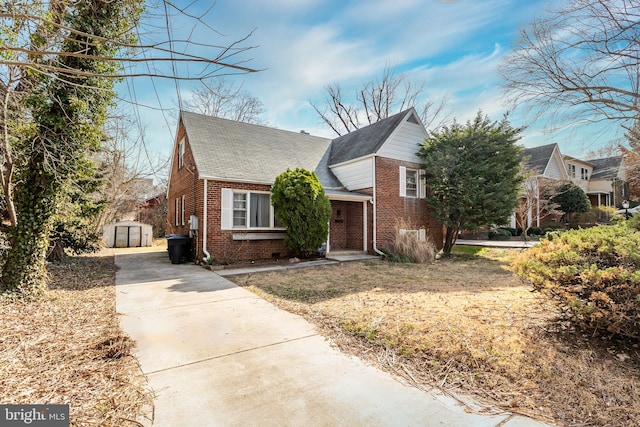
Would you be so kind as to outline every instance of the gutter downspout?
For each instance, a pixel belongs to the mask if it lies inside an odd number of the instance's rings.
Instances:
[[[210,253],[207,250],[207,226],[208,212],[207,208],[208,202],[207,204],[208,196],[207,198],[208,188],[208,180],[204,178],[204,182],[203,187],[204,187],[203,196],[203,215],[202,228],[203,232],[202,241],[202,250],[204,255],[206,256],[205,260],[211,257]]]
[[[375,153],[372,158],[372,167],[373,189],[373,198],[371,202],[373,206],[373,249],[378,255],[385,256],[384,253],[377,248],[377,211],[376,207],[377,203],[376,190],[376,157]]]

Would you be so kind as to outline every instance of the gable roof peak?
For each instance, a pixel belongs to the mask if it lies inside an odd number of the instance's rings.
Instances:
[[[387,140],[392,133],[403,123],[413,118],[412,122],[424,127],[413,107],[405,110],[366,126],[355,130],[351,132],[333,139],[331,146],[330,164],[337,164],[376,153]]]

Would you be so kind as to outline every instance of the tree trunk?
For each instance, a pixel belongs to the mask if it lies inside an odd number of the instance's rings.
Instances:
[[[66,254],[64,250],[64,246],[60,240],[53,240],[51,243],[51,249],[47,257],[48,261],[62,261],[66,258]]]
[[[446,228],[445,236],[445,240],[443,250],[443,254],[447,256],[449,256],[451,253],[452,248],[455,243],[456,237],[459,230],[456,228],[452,228],[448,226]]]

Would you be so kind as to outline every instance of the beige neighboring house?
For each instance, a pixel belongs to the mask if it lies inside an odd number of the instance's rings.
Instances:
[[[629,197],[629,188],[625,171],[624,156],[615,156],[591,160],[584,160],[562,154],[557,143],[553,143],[542,146],[524,149],[521,155],[524,169],[533,173],[525,185],[531,186],[536,189],[540,188],[544,180],[552,180],[560,182],[570,181],[581,187],[588,197],[593,207],[602,206],[620,207],[623,201]],[[539,211],[534,212],[536,204],[532,203],[532,208],[528,216],[528,225],[539,227],[541,222]],[[516,218],[515,213],[510,223],[512,227],[516,227]]]
[[[626,172],[624,156],[615,156],[585,161],[568,156],[564,156],[569,178],[583,189],[589,198],[592,206],[609,206],[620,207],[623,201],[629,197],[629,189]]]

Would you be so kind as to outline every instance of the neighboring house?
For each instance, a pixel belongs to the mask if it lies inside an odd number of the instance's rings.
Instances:
[[[138,210],[137,217],[137,221],[153,225],[154,237],[160,237],[165,236],[167,229],[167,198],[166,194],[160,194],[158,195],[147,199]]]
[[[586,161],[578,161],[568,156],[564,156],[568,167],[573,171],[573,166],[579,163],[579,172],[571,176],[572,181],[581,186],[589,198],[592,206],[615,206],[620,207],[623,201],[629,197],[629,187],[627,182],[626,171],[624,164],[624,156],[616,156]]]
[[[569,177],[558,144],[555,143],[531,148],[523,149],[521,153],[522,164],[525,171],[530,173],[524,184],[528,188],[523,191],[523,198],[533,198],[537,200],[522,201],[528,206],[527,219],[527,224],[520,224],[516,214],[513,215],[511,222],[512,227],[522,226],[524,229],[526,225],[539,227],[545,216],[539,202],[541,193],[549,182],[561,182],[568,181]]]
[[[199,259],[212,257],[219,262],[286,257],[288,252],[284,244],[285,230],[275,219],[270,201],[270,189],[277,176],[288,169],[302,168],[316,172],[331,203],[332,209],[326,253],[349,250],[376,253],[380,247],[388,247],[398,220],[403,219],[417,230],[425,229],[438,247],[442,246],[442,225],[431,219],[424,196],[427,188],[419,170],[420,160],[416,153],[428,134],[413,108],[333,140],[309,135],[305,132],[292,132],[181,111],[172,161],[168,192],[168,207],[169,233],[189,233],[193,236],[194,250]]]
[[[532,173],[530,184],[541,188],[544,182],[554,181],[563,182],[571,181],[582,188],[589,198],[592,206],[620,206],[623,200],[629,197],[623,156],[617,156],[587,161],[561,154],[558,144],[553,143],[538,147],[523,149],[521,154],[523,161],[523,169]],[[529,216],[529,225],[540,226],[544,216],[532,211]],[[511,223],[515,227],[515,216]]]

